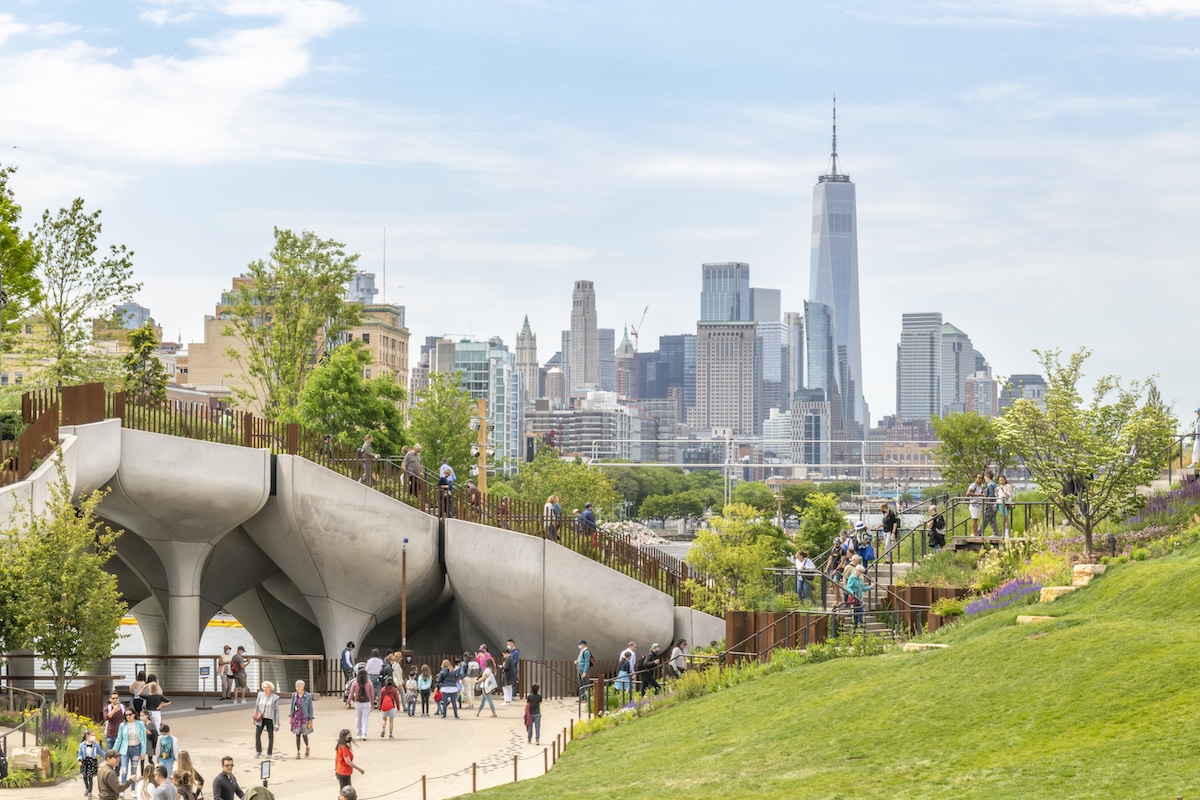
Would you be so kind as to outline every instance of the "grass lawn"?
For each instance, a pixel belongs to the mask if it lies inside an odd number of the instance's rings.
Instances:
[[[483,793],[490,798],[613,798],[651,795],[678,798],[975,798],[1029,800],[1040,798],[1197,798],[1200,792],[1200,683],[1196,680],[1200,638],[1200,545],[1166,558],[1111,567],[1108,575],[1055,603],[994,612],[939,631],[929,639],[950,644],[949,650],[840,660],[803,666],[675,706],[574,743],[548,776]],[[1057,620],[1019,627],[1014,620],[1020,613],[1046,613]]]

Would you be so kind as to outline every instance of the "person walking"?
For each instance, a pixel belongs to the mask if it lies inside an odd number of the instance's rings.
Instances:
[[[340,787],[346,787],[351,785],[351,777],[356,769],[360,774],[365,774],[365,770],[356,763],[352,751],[352,740],[349,729],[343,729],[339,734],[335,751],[335,775]]]
[[[630,691],[632,687],[632,677],[637,658],[635,642],[631,641],[618,657],[618,674],[613,687],[619,691]]]
[[[374,696],[378,699],[382,686],[382,680],[381,673],[384,663],[377,648],[371,649],[371,656],[366,662],[366,668],[368,676],[374,688]]]
[[[547,534],[547,538],[553,542],[558,542],[558,531],[561,520],[562,512],[557,495],[550,495],[547,499],[543,511],[543,520]]]
[[[816,567],[807,550],[800,550],[796,557],[797,579],[797,593],[800,600],[804,601],[810,599],[812,585]]]
[[[263,681],[256,697],[254,717],[256,732],[255,731],[256,758],[262,758],[263,754],[262,743],[262,732],[267,731],[268,743],[266,754],[268,759],[272,758],[273,752],[274,733],[279,727],[279,696],[275,691],[275,685],[270,681]]]
[[[405,474],[408,494],[414,496],[418,493],[419,485],[422,473],[421,456],[421,444],[414,444],[402,461],[402,469]]]
[[[1001,475],[998,479],[996,494],[996,509],[1000,533],[1006,540],[1010,537],[1010,531],[1014,498],[1013,489],[1005,476]]]
[[[485,703],[489,706],[493,717],[498,717],[492,695],[497,687],[497,682],[494,670],[495,662],[489,659],[485,664],[480,682],[482,687],[482,691],[476,715],[478,717],[482,711]]]
[[[239,645],[231,661],[231,670],[234,678],[233,699],[234,703],[246,704],[247,678],[247,670],[249,658],[246,654],[244,646]],[[238,699],[240,691],[240,700]]]
[[[928,542],[933,553],[937,553],[946,543],[945,531],[946,523],[944,516],[940,513],[937,504],[931,504],[929,510],[930,518],[929,523]]]
[[[169,724],[162,724],[160,731],[160,735],[157,746],[157,755],[159,763],[166,767],[168,775],[174,774],[175,765],[179,751],[178,738],[172,734]]]
[[[453,706],[454,718],[459,718],[458,709],[459,677],[458,673],[452,666],[448,659],[443,659],[442,667],[437,677],[436,684],[443,697],[438,704],[438,713],[443,719],[447,718],[448,712]]]
[[[184,777],[184,782],[191,791],[194,796],[199,799],[203,796],[204,778],[196,769],[187,750],[181,749],[179,753],[179,768],[177,772]]]
[[[117,800],[126,788],[130,788],[136,783],[135,779],[126,780],[122,777],[118,777],[118,767],[122,757],[118,750],[111,748],[105,752],[104,763],[99,767],[97,775],[97,786],[98,800]]]
[[[147,682],[146,671],[138,671],[135,679],[130,685],[130,691],[131,699],[129,706],[134,710],[136,715],[140,716],[140,713],[143,707],[143,701],[141,696]]]
[[[149,712],[154,724],[154,729],[156,733],[161,725],[161,709],[172,702],[163,695],[161,686],[156,679],[147,684],[142,694],[144,710]]]
[[[527,741],[531,742],[536,745],[540,745],[540,734],[541,714],[540,705],[542,700],[539,684],[532,684],[530,693],[526,696],[527,702],[525,713],[525,721],[527,737]]]
[[[110,703],[103,708],[102,715],[105,725],[105,750],[112,749],[115,743],[119,727],[125,718],[126,706],[120,702],[119,694],[114,691],[110,696]]]
[[[985,534],[990,525],[994,536],[999,536],[1000,532],[997,526],[998,511],[997,504],[997,492],[998,486],[994,479],[991,469],[985,470],[984,501],[983,516],[980,530]]]
[[[415,716],[416,712],[416,706],[419,694],[416,673],[411,673],[406,681],[404,699],[406,713],[410,718]]]
[[[884,550],[884,554],[891,558],[891,552],[897,541],[901,523],[900,517],[895,508],[884,502],[879,508],[883,517],[881,523],[876,529],[881,535],[881,539]]]
[[[345,680],[348,681],[354,676],[355,672],[354,652],[355,644],[353,641],[349,641],[341,654],[341,659],[340,663],[342,668]]]
[[[88,729],[83,735],[77,751],[77,757],[79,773],[84,782],[85,792],[85,798],[91,798],[93,790],[93,780],[98,773],[99,765],[105,758],[105,752],[98,742],[94,731]]]
[[[585,640],[581,639],[578,643],[579,651],[576,661],[578,684],[578,691],[581,697],[588,682],[588,674],[594,664],[591,652]]]
[[[641,685],[641,696],[644,697],[648,689],[652,689],[656,695],[660,693],[661,687],[657,680],[657,672],[661,662],[660,644],[654,642],[650,649],[644,656],[637,670]]]
[[[232,756],[224,756],[221,762],[222,772],[213,780],[213,800],[235,800],[235,798],[244,798],[245,792],[241,789],[233,773],[234,763]]]
[[[421,666],[420,674],[417,680],[417,687],[420,697],[422,713],[421,717],[429,717],[429,701],[432,688],[433,677],[430,668],[426,663]]]
[[[222,682],[222,689],[221,700],[228,700],[233,682],[233,676],[231,671],[232,655],[232,649],[230,645],[226,644],[223,648],[223,652],[218,658],[218,673]]]
[[[680,639],[672,650],[670,656],[666,664],[666,670],[671,676],[677,679],[686,671],[687,665],[687,641],[684,639]]]
[[[368,433],[364,438],[362,445],[359,448],[357,453],[361,461],[361,465],[362,473],[359,482],[369,485],[372,483],[372,464],[374,457],[372,446],[373,436]]]
[[[135,783],[140,772],[145,756],[145,748],[147,740],[147,733],[144,723],[139,720],[135,711],[131,708],[125,711],[125,721],[120,725],[114,747],[120,756],[121,778],[122,783],[128,779]]]
[[[361,740],[366,740],[369,727],[369,718],[375,696],[374,688],[364,665],[350,685],[349,698],[355,710],[356,720],[356,735]]]
[[[1192,446],[1191,463],[1184,469],[1196,469],[1200,460],[1200,408],[1196,408],[1196,416],[1192,423],[1191,433],[1192,441]]]
[[[301,758],[301,743],[303,739],[304,757],[308,758],[310,754],[309,737],[313,731],[313,720],[315,716],[312,695],[306,691],[306,686],[304,680],[296,680],[290,707],[290,728],[295,737],[297,751],[296,756],[297,760]]]
[[[968,499],[968,505],[972,527],[972,536],[979,536],[979,525],[982,514],[983,498],[984,494],[983,477],[982,473],[976,474],[974,482],[969,485],[966,492]]]
[[[587,502],[583,511],[580,517],[581,532],[591,536],[591,541],[592,547],[598,549],[600,545],[599,536],[599,529],[592,502]]]
[[[864,602],[863,598],[865,586],[864,574],[865,570],[861,564],[856,566],[846,582],[847,592],[847,601],[852,602],[853,612],[853,624],[856,629],[864,625]]]
[[[379,707],[381,712],[382,724],[380,739],[386,733],[388,738],[394,738],[394,722],[401,705],[401,697],[391,675],[384,679],[384,684],[380,694]]]

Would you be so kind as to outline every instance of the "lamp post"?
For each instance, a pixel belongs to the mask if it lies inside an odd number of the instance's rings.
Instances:
[[[478,487],[481,493],[487,494],[487,460],[488,456],[487,449],[488,430],[487,419],[487,400],[478,398],[477,403],[478,424],[477,429]]]
[[[401,583],[402,599],[401,622],[402,650],[407,650],[407,577],[407,546],[409,539],[404,537],[402,545],[402,568]]]

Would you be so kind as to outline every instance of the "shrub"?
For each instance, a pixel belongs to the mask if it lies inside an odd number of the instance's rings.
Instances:
[[[1144,561],[1150,559],[1150,551],[1146,548],[1136,548],[1132,550],[1130,555],[1132,560],[1137,561]]]
[[[961,616],[965,610],[965,603],[963,599],[945,598],[941,598],[933,603],[930,609],[931,613],[944,617]]]
[[[1030,578],[1023,577],[1008,581],[985,596],[976,599],[966,605],[964,613],[968,616],[985,612],[997,610],[1011,606],[1028,604],[1034,602],[1040,596],[1041,585]]]
[[[979,558],[979,554],[971,551],[956,551],[942,550],[923,559],[914,570],[909,571],[905,577],[903,585],[929,585],[939,587],[955,587],[968,586],[975,583],[974,572],[975,566]]]

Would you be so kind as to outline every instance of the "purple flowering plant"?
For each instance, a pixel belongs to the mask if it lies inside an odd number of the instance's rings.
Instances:
[[[1032,578],[1026,577],[1019,577],[1006,582],[987,594],[975,599],[966,606],[965,612],[967,616],[1000,609],[1014,605],[1031,603],[1040,593],[1042,586]]]

